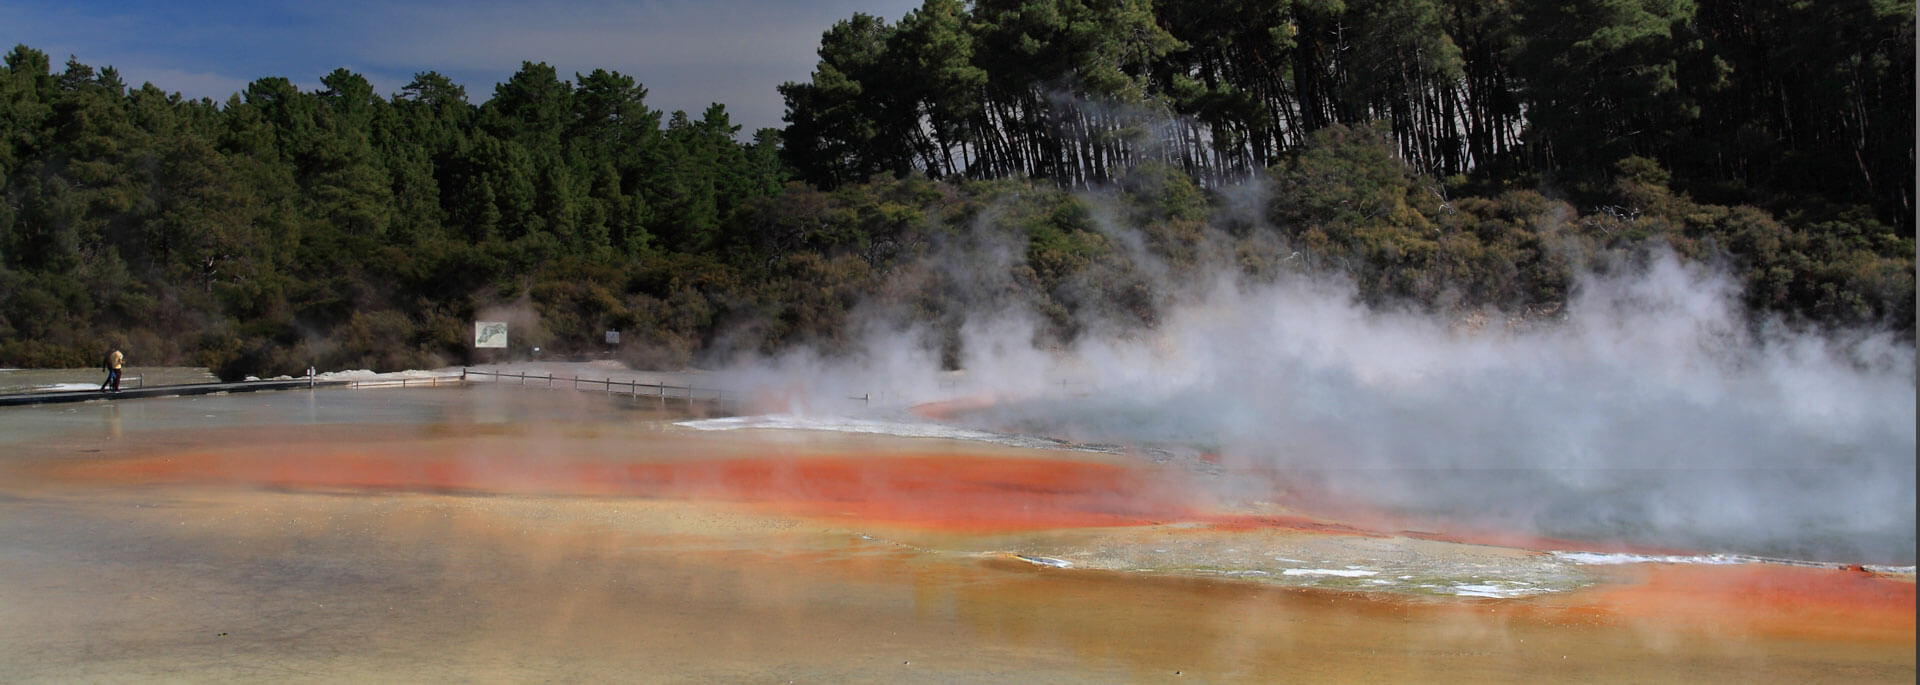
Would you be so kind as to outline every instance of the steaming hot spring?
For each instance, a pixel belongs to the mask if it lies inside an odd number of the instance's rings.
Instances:
[[[873,328],[856,356],[790,355],[709,373],[643,374],[591,363],[490,371],[635,382],[623,393],[510,383],[480,373],[455,386],[310,391],[11,408],[0,414],[0,658],[15,680],[282,680],[985,681],[1828,680],[1914,680],[1914,398],[1911,348],[1871,336],[1844,341],[1736,326],[1720,314],[1725,292],[1671,263],[1631,282],[1589,284],[1557,326],[1495,334],[1462,334],[1427,318],[1364,312],[1305,286],[1221,289],[1173,315],[1149,336],[1087,336],[1071,350],[1035,348],[1031,319],[986,318],[961,329],[964,372],[945,371],[920,330]],[[726,389],[727,403],[686,402],[633,391],[639,383]]]
[[[1913,571],[1899,559],[1764,559],[1763,555],[1609,535],[1556,537],[1498,507],[1434,509],[1445,498],[1364,497],[1343,472],[1244,463],[1230,446],[1095,443],[996,425],[1023,403],[1071,403],[1072,398],[937,403],[898,410],[733,415],[646,397],[472,384],[455,388],[343,390],[36,408],[11,413],[0,498],[8,553],[0,558],[0,657],[27,680],[391,676],[427,679],[990,679],[1151,680],[1631,678],[1750,679],[1848,677],[1899,681],[1913,676]],[[1432,470],[1437,488],[1461,477]]]

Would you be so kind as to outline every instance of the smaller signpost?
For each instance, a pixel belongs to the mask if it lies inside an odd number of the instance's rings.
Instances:
[[[508,323],[502,322],[475,321],[474,348],[496,348],[503,349],[507,347],[508,333]]]

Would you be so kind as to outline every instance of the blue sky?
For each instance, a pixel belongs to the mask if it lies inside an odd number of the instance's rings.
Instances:
[[[399,0],[137,2],[0,0],[0,51],[21,43],[49,54],[57,72],[70,55],[93,67],[115,66],[130,85],[151,82],[163,90],[222,101],[257,78],[283,75],[307,90],[317,89],[321,75],[343,67],[365,76],[383,96],[399,91],[419,71],[438,70],[466,88],[470,102],[482,102],[525,61],[547,62],[565,78],[601,67],[632,76],[649,89],[648,105],[664,111],[685,110],[697,116],[711,102],[721,102],[744,131],[781,124],[782,103],[775,89],[780,82],[806,80],[814,64],[819,36],[835,22],[861,11],[895,21],[919,5],[919,0],[825,0],[817,2],[781,2],[774,0],[594,0],[538,2]]]

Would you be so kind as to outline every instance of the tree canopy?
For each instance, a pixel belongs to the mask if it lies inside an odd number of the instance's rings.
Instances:
[[[482,104],[469,103],[465,88],[434,72],[421,72],[399,93],[383,98],[364,77],[342,69],[322,76],[320,89],[304,93],[283,77],[260,78],[225,103],[184,99],[150,86],[129,90],[114,71],[71,62],[56,74],[43,53],[19,45],[0,78],[0,267],[0,357],[14,364],[82,364],[105,338],[120,336],[147,361],[198,362],[236,374],[301,368],[312,359],[382,366],[463,358],[459,329],[479,305],[516,298],[557,263],[651,263],[671,251],[706,248],[735,204],[779,192],[786,175],[777,162],[778,134],[765,130],[744,143],[720,104],[695,118],[651,110],[634,78],[604,69],[563,81],[548,64],[527,62]]]
[[[883,173],[1035,178],[1075,188],[1109,183],[1142,159],[1172,165],[1208,184],[1251,177],[1325,127],[1386,122],[1398,155],[1420,173],[1557,186],[1574,195],[1610,185],[1616,163],[1630,156],[1652,159],[1668,170],[1677,188],[1717,202],[1758,204],[1775,212],[1822,212],[1860,204],[1904,235],[1913,236],[1914,4],[1895,0],[1696,2],[1692,0],[1394,0],[1223,2],[1120,0],[931,0],[896,23],[858,14],[825,33],[811,80],[786,84],[788,159],[803,179],[826,188]]]
[[[699,113],[654,111],[635,77],[601,69],[569,77],[531,60],[479,101],[443,74],[426,70],[392,95],[341,68],[305,92],[282,76],[262,77],[221,103],[124,83],[119,73],[15,46],[0,69],[0,366],[86,366],[117,344],[137,363],[205,364],[227,378],[321,368],[395,368],[471,361],[471,321],[487,312],[531,311],[541,323],[511,340],[563,354],[603,351],[602,330],[624,330],[619,353],[637,365],[667,366],[801,344],[841,348],[857,310],[879,310],[929,324],[951,363],[967,312],[1025,306],[1046,321],[1042,336],[1069,342],[1093,323],[1156,326],[1171,283],[1225,265],[1255,279],[1292,269],[1337,270],[1352,277],[1362,299],[1462,316],[1491,307],[1521,318],[1548,317],[1567,300],[1576,273],[1657,245],[1730,268],[1751,311],[1799,325],[1865,327],[1914,336],[1914,31],[1912,2],[1469,1],[928,0],[898,21],[858,14],[825,31],[810,79],[782,85],[787,126],[744,133],[718,102]],[[986,240],[1007,248],[1011,259],[961,270],[953,250]]]

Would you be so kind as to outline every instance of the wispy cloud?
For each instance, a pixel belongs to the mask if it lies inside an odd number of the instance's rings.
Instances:
[[[207,72],[199,72],[168,68],[150,68],[139,66],[137,62],[126,68],[119,68],[123,80],[131,87],[138,87],[148,82],[167,92],[176,92],[191,99],[207,98],[219,103],[224,103],[228,96],[244,91],[252,79],[238,75]]]
[[[777,125],[781,106],[775,87],[782,81],[805,79],[812,67],[819,36],[839,15],[777,2],[704,3],[567,3],[460,6],[403,5],[355,15],[354,20],[364,24],[367,62],[384,66],[431,64],[466,83],[472,96],[481,100],[525,61],[544,61],[565,77],[603,67],[631,75],[650,89],[650,104],[659,109],[697,112],[713,101],[727,104],[736,121],[752,127]]]
[[[0,2],[0,26],[10,27],[8,39],[48,52],[57,65],[70,53],[89,65],[116,65],[134,86],[143,81],[193,97],[222,99],[259,77],[284,76],[305,88],[317,88],[320,76],[341,67],[364,75],[382,93],[398,92],[417,71],[438,70],[465,86],[473,100],[484,100],[525,61],[550,63],[564,78],[602,68],[633,76],[650,90],[649,104],[658,109],[698,112],[714,101],[726,104],[736,123],[752,128],[780,125],[781,102],[775,88],[781,82],[808,78],[820,35],[835,22],[861,12],[896,20],[919,5],[919,0],[842,0],[802,3],[756,0],[693,2],[678,0],[616,1],[482,2],[224,2],[142,5],[84,0],[55,4]]]

